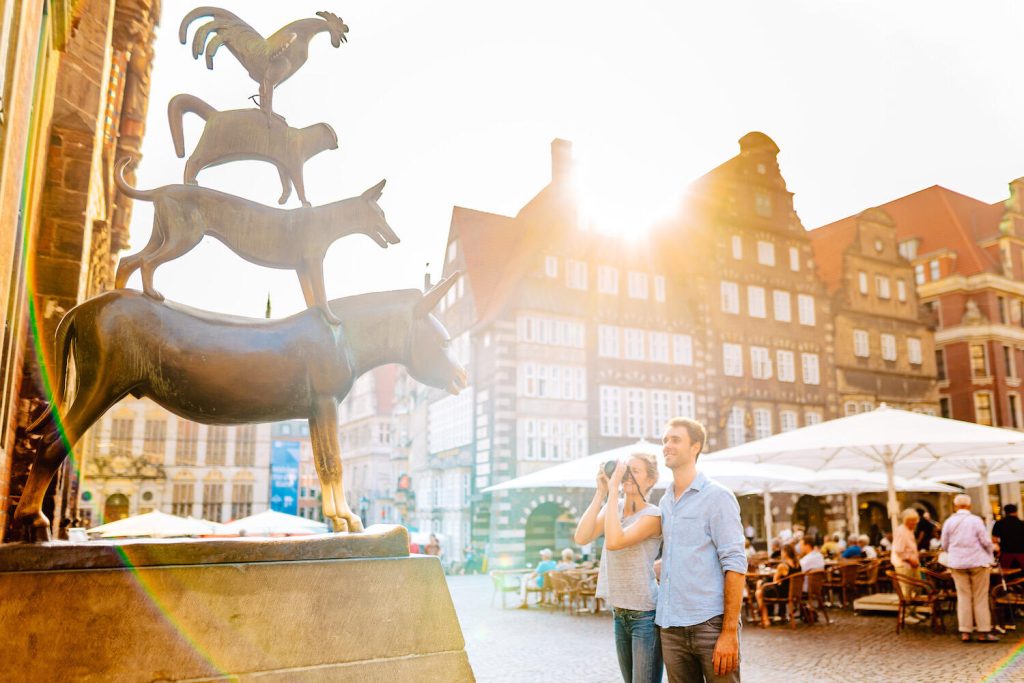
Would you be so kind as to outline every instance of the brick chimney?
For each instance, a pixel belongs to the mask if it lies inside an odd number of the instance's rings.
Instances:
[[[555,138],[551,143],[551,180],[552,184],[560,184],[568,181],[572,174],[574,169],[573,154],[573,142],[559,138]]]

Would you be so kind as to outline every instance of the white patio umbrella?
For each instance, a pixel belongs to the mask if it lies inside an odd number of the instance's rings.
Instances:
[[[656,456],[659,464],[659,478],[656,488],[667,488],[672,481],[672,471],[663,465],[661,445],[642,440],[637,443],[593,454],[576,460],[546,468],[484,489],[484,493],[506,490],[538,488],[596,488],[596,474],[600,465],[610,460],[622,459],[639,452]],[[739,495],[760,494],[764,497],[765,509],[765,525],[767,538],[771,538],[772,516],[769,493],[789,491],[786,487],[805,482],[811,474],[807,469],[782,465],[752,465],[748,462],[710,461],[701,456],[697,463],[697,469]]]
[[[868,472],[860,470],[835,468],[813,472],[805,490],[792,492],[805,492],[814,495],[828,495],[843,494],[849,496],[851,507],[851,530],[854,535],[859,535],[859,523],[857,498],[860,493],[887,492],[888,484],[886,475],[882,472]],[[959,489],[942,483],[922,478],[906,478],[897,476],[893,479],[898,492],[910,492],[960,493]]]
[[[847,468],[884,472],[887,478],[888,508],[893,529],[899,522],[895,478],[897,474],[929,478],[957,470],[953,458],[981,453],[1005,458],[1024,457],[1024,433],[890,408],[883,405],[876,410],[825,422],[772,436],[707,455],[710,461],[727,460],[795,465],[812,469]]]
[[[157,511],[126,518],[86,530],[89,535],[104,538],[147,537],[156,537],[160,538],[198,536],[215,534],[221,525],[192,518],[184,518]]]
[[[952,458],[946,465],[960,468],[953,471],[947,471],[942,475],[928,477],[935,480],[954,483],[967,488],[980,487],[984,497],[981,503],[986,522],[992,522],[992,511],[987,499],[988,488],[990,484],[997,484],[1024,481],[1024,459],[995,456],[976,455]],[[925,461],[924,465],[931,465]]]
[[[223,526],[231,533],[248,536],[299,535],[328,533],[328,524],[313,520],[272,510],[267,510],[256,514],[227,523]]]

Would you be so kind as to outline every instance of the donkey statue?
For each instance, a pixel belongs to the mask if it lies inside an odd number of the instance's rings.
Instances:
[[[56,395],[53,415],[56,425],[41,441],[14,516],[15,523],[23,526],[27,540],[42,541],[50,539],[50,524],[40,507],[51,479],[82,435],[124,396],[147,397],[182,418],[208,424],[230,425],[308,418],[314,459],[322,488],[324,516],[331,519],[336,531],[362,531],[362,521],[351,511],[344,497],[337,419],[338,405],[360,375],[381,364],[401,363],[417,381],[456,394],[467,385],[467,373],[449,353],[449,334],[431,312],[461,274],[455,273],[424,294],[416,289],[371,293],[329,301],[330,308],[343,323],[333,327],[318,309],[310,309],[281,320],[261,320],[209,313],[166,301],[160,302],[133,290],[116,290],[99,295],[71,309],[58,324],[52,377]],[[60,410],[72,359],[78,388],[66,412]]]

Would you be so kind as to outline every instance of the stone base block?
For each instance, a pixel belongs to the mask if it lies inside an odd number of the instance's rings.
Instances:
[[[225,552],[218,552],[219,562],[186,564],[188,553],[175,552],[173,563],[74,568],[56,558],[62,550],[49,543],[57,569],[29,568],[23,549],[15,568],[5,567],[0,553],[0,633],[5,646],[3,671],[20,681],[210,681],[225,680],[282,682],[361,681],[473,681],[461,631],[439,561],[432,557],[323,558],[289,560],[224,562]],[[82,545],[65,544],[66,553],[82,555]],[[152,555],[133,551],[152,562]]]

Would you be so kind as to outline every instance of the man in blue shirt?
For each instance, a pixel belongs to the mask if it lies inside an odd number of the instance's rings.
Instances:
[[[668,423],[663,439],[664,464],[673,471],[673,482],[661,500],[664,547],[660,570],[660,587],[655,621],[661,628],[661,642],[669,683],[740,681],[739,629],[741,604],[747,566],[743,543],[744,539],[738,503],[732,492],[696,470],[696,461],[706,441],[706,430],[700,422],[686,418],[674,418]]]

